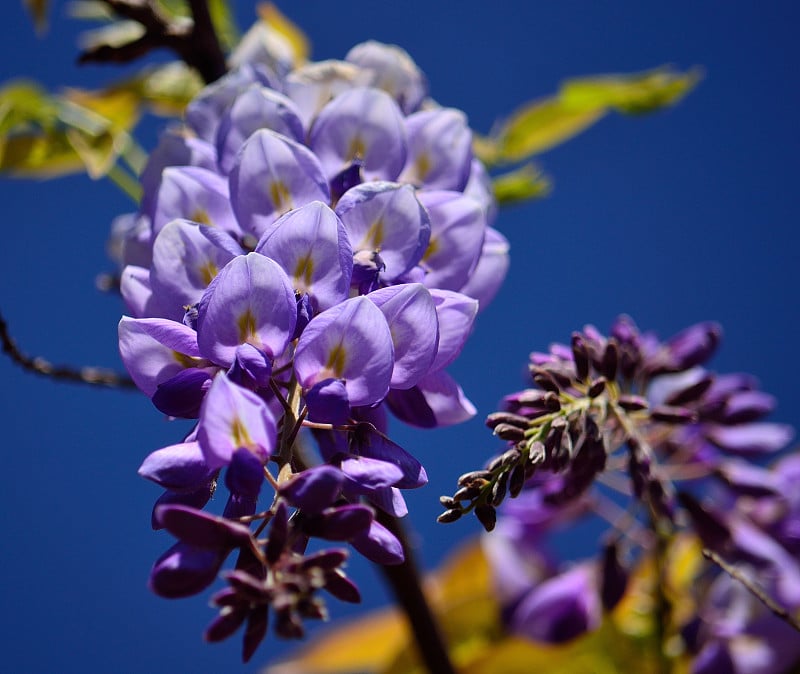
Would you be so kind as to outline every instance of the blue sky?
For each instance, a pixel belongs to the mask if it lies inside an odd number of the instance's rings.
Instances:
[[[342,57],[355,43],[372,38],[405,46],[428,76],[434,98],[466,111],[475,129],[486,133],[495,119],[531,98],[553,92],[561,79],[584,74],[636,71],[667,63],[705,68],[703,83],[678,107],[646,118],[609,117],[570,143],[542,156],[540,163],[556,182],[549,199],[503,211],[496,225],[512,243],[512,268],[501,295],[485,313],[453,371],[480,412],[474,421],[457,428],[422,433],[395,426],[396,439],[425,463],[432,483],[411,497],[412,521],[425,566],[435,565],[457,541],[478,531],[473,520],[437,527],[438,495],[451,492],[457,475],[478,465],[498,447],[481,423],[503,394],[522,387],[527,356],[590,322],[605,330],[619,312],[666,336],[699,319],[716,319],[726,328],[722,348],[712,364],[719,371],[751,371],[780,402],[774,420],[798,424],[800,366],[796,354],[800,320],[795,292],[798,261],[797,182],[800,151],[797,28],[800,8],[793,2],[664,3],[571,1],[547,2],[465,0],[457,5],[410,0],[400,3],[310,0],[278,3],[312,38],[315,58]],[[205,646],[199,636],[213,614],[203,597],[172,603],[152,597],[144,586],[151,563],[169,544],[169,537],[149,531],[149,511],[158,490],[135,475],[142,458],[153,449],[176,441],[182,430],[162,419],[143,396],[82,388],[35,378],[0,359],[0,416],[4,430],[2,592],[5,608],[0,619],[4,670],[34,672],[171,672],[252,671],[286,647],[271,637],[248,667],[238,665],[239,643]],[[132,206],[111,184],[75,177],[44,183],[0,180],[4,243],[0,248],[0,307],[21,347],[55,361],[120,367],[115,338],[122,302],[94,289],[95,275],[111,268],[103,249],[109,221]],[[114,78],[112,68],[74,66],[75,39],[82,26],[64,17],[64,2],[55,2],[51,30],[45,41],[37,41],[17,2],[7,4],[0,50],[0,81],[25,74],[46,83],[97,86]],[[351,569],[372,607],[385,598],[377,576],[366,564],[352,563]],[[235,2],[242,27],[253,19],[252,2]],[[332,601],[333,616],[351,612]]]

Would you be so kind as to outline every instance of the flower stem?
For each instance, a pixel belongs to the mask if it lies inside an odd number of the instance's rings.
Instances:
[[[393,591],[396,600],[405,613],[420,654],[430,674],[455,674],[455,670],[449,656],[447,647],[438,624],[422,590],[421,579],[405,532],[399,520],[383,513],[379,512],[377,516],[378,521],[393,533],[403,545],[405,556],[404,563],[397,565],[378,565],[381,572]]]

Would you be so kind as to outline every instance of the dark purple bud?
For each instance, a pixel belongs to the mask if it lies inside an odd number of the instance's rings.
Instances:
[[[188,507],[180,505],[161,505],[156,512],[156,518],[162,526],[184,543],[202,548],[211,549],[229,550],[238,547],[251,545],[252,541],[251,531],[246,526]]]
[[[517,426],[504,423],[501,423],[494,427],[494,435],[503,440],[514,442],[519,442],[525,439],[525,430]]]
[[[526,479],[525,468],[523,465],[518,465],[510,472],[509,483],[509,493],[512,498],[516,498],[522,490]]]
[[[534,382],[543,390],[552,392],[556,394],[560,392],[560,387],[553,377],[548,373],[539,372],[533,376]]]
[[[706,374],[697,381],[683,388],[672,392],[664,401],[667,405],[679,407],[688,403],[693,402],[701,398],[709,389],[713,383],[714,379],[711,374]]]
[[[320,465],[306,470],[296,475],[280,486],[280,493],[293,506],[301,509],[308,514],[317,514],[332,504],[338,497],[345,479],[344,475],[339,469],[326,465]]]
[[[457,502],[453,498],[449,496],[444,495],[439,497],[439,501],[442,506],[449,509],[451,508],[458,507]]]
[[[331,204],[335,205],[344,193],[363,182],[362,167],[363,169],[363,160],[357,159],[337,174],[330,180]]]
[[[304,570],[315,568],[331,571],[341,566],[347,560],[349,556],[347,551],[343,549],[330,549],[317,552],[304,558],[299,567]]]
[[[496,483],[492,487],[490,499],[490,504],[495,507],[499,507],[505,498],[507,491],[508,473],[501,474]]]
[[[624,410],[628,412],[633,412],[647,409],[648,405],[647,399],[641,396],[627,394],[620,395],[617,401],[618,405]]]
[[[361,534],[370,527],[374,516],[372,511],[368,506],[352,504],[328,508],[317,515],[311,516],[303,520],[302,528],[308,535],[330,540],[349,541]]]
[[[454,501],[470,501],[480,495],[481,491],[481,488],[476,486],[470,486],[468,487],[463,487],[457,490],[453,496]]]
[[[606,387],[607,380],[603,377],[599,377],[592,382],[587,392],[587,396],[593,399],[602,394]]]
[[[398,419],[413,426],[423,428],[433,428],[437,426],[436,416],[426,400],[421,390],[416,386],[406,390],[390,389],[389,393],[385,400],[389,408]]]
[[[271,564],[275,564],[281,556],[287,543],[289,530],[288,519],[288,508],[285,501],[280,501],[277,507],[270,526],[270,533],[265,552],[266,559]]]
[[[227,374],[229,379],[239,385],[252,390],[268,387],[272,371],[272,359],[268,354],[248,343],[239,345],[236,349],[234,360]]]
[[[353,266],[353,271],[351,279],[351,285],[357,289],[360,295],[366,295],[379,287],[380,283],[380,275],[385,269],[386,265],[378,252],[374,251],[361,250],[354,253]]]
[[[403,547],[395,535],[377,521],[373,521],[368,530],[350,541],[351,545],[369,560],[382,565],[393,565],[402,563],[405,558]]]
[[[474,511],[476,516],[486,531],[490,532],[495,528],[497,517],[496,509],[493,506],[486,504],[479,504]]]
[[[350,603],[360,603],[361,596],[357,586],[348,579],[341,570],[336,569],[325,574],[325,590],[338,599]]]
[[[234,590],[245,600],[249,602],[262,602],[267,600],[268,596],[267,586],[263,580],[255,577],[244,571],[238,570],[234,570],[223,574],[225,578]]]
[[[463,474],[458,478],[457,483],[460,487],[482,487],[493,477],[492,472],[487,470],[482,470],[478,471],[473,471]]]
[[[246,496],[256,501],[264,480],[264,468],[261,460],[245,448],[238,448],[232,454],[231,462],[227,469],[225,476],[225,484],[229,491],[238,495]]]
[[[725,451],[741,455],[755,455],[777,451],[789,443],[794,435],[793,429],[788,425],[769,423],[751,423],[734,426],[715,425],[704,428],[705,437],[716,446]]]
[[[722,335],[722,330],[718,323],[710,322],[705,322],[688,327],[667,341],[666,346],[671,367],[675,371],[682,371],[703,363],[711,357],[719,343]]]
[[[206,369],[194,368],[187,368],[179,372],[174,376],[159,385],[152,398],[152,402],[159,411],[171,417],[195,419],[199,417],[200,407],[211,384],[212,378]]]
[[[175,504],[187,506],[199,510],[203,508],[208,502],[214,493],[216,486],[216,482],[214,481],[197,490],[190,492],[183,492],[167,491],[158,498],[154,505],[151,517],[151,525],[154,530],[159,530],[164,528],[156,514],[160,506]]]
[[[309,414],[309,420],[316,422],[343,425],[349,421],[350,415],[350,405],[344,380],[331,378],[319,382],[304,394],[305,399]]]
[[[576,377],[578,381],[585,381],[589,375],[589,358],[583,338],[580,333],[576,332],[572,334],[571,342],[572,354],[575,365]]]
[[[489,428],[494,429],[499,425],[503,424],[513,426],[522,429],[527,429],[529,425],[529,420],[527,417],[509,412],[496,412],[489,415],[486,420],[486,424]]]
[[[503,454],[501,458],[503,467],[508,468],[515,465],[519,462],[521,457],[521,451],[515,447],[508,450]]]
[[[305,633],[299,616],[291,609],[291,608],[287,607],[276,611],[275,629],[275,633],[279,636],[286,639],[299,639],[303,638]]]
[[[213,583],[227,554],[220,550],[205,549],[179,542],[169,549],[157,560],[152,568],[148,585],[154,593],[164,598],[181,598],[190,596],[201,592]]]
[[[601,601],[605,611],[611,611],[623,597],[627,587],[628,577],[628,571],[620,564],[618,546],[612,543],[605,546],[603,553],[602,568]]]
[[[610,339],[606,345],[600,366],[600,372],[608,381],[612,381],[616,379],[619,359],[619,355],[616,340]]]
[[[760,391],[743,391],[734,393],[726,400],[725,405],[719,420],[724,424],[729,425],[742,424],[755,421],[770,413],[775,405],[775,397]]]
[[[451,523],[456,521],[462,517],[463,511],[459,509],[453,508],[444,512],[437,517],[437,522],[442,523]]]
[[[678,501],[688,513],[694,528],[704,545],[715,552],[721,552],[731,542],[731,531],[721,515],[716,512],[703,507],[692,495],[686,492],[678,492]]]
[[[249,613],[247,624],[243,638],[243,644],[242,659],[245,663],[250,660],[266,634],[268,625],[268,607],[266,604],[255,608]]]
[[[212,622],[206,630],[204,634],[204,639],[208,642],[212,643],[221,641],[232,635],[244,622],[247,617],[249,611],[248,607],[235,607],[224,607],[222,612]]]
[[[665,405],[661,405],[654,408],[650,411],[650,417],[655,421],[671,424],[689,424],[697,421],[697,416],[694,411],[686,408],[676,407],[672,407]]]
[[[717,468],[716,473],[732,490],[741,495],[759,498],[779,495],[781,491],[781,477],[774,472],[743,461],[731,460],[723,463]]]
[[[310,296],[306,293],[300,294],[295,290],[297,307],[297,320],[294,332],[292,336],[292,340],[298,339],[314,315],[314,311],[311,302]]]

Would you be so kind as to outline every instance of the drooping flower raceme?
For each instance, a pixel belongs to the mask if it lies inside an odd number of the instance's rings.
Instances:
[[[439,519],[451,523],[472,510],[490,534],[486,538],[487,553],[494,566],[500,598],[510,630],[538,641],[562,642],[598,627],[603,615],[622,598],[636,549],[652,556],[682,531],[691,531],[709,555],[731,565],[787,611],[800,610],[800,564],[796,488],[797,456],[791,456],[766,469],[759,460],[784,448],[793,436],[791,427],[762,420],[776,404],[748,374],[715,374],[703,367],[717,347],[722,332],[715,323],[696,324],[663,343],[650,333],[641,333],[629,318],[621,317],[606,337],[590,326],[573,335],[570,346],[556,344],[546,353],[531,353],[530,370],[535,387],[506,396],[502,410],[488,416],[487,425],[508,444],[506,450],[481,469],[461,476],[457,493],[440,499],[446,509]],[[777,629],[778,641],[769,641],[769,624],[780,621],[757,603],[740,597],[720,575],[715,584],[697,585],[695,621],[678,625],[686,651],[697,654],[693,667],[696,672],[734,671],[714,668],[721,662],[737,662],[735,671],[780,671],[754,665],[754,658],[776,663],[787,652],[786,629]],[[606,535],[601,558],[563,567],[542,551],[550,531],[597,512],[614,521],[615,528]],[[502,503],[508,493],[515,499]]]
[[[198,420],[188,437],[147,457],[139,472],[165,489],[153,512],[153,526],[168,529],[179,541],[154,566],[150,586],[163,597],[187,596],[208,587],[231,552],[239,551],[235,571],[225,573],[230,586],[213,597],[221,615],[206,634],[210,641],[225,638],[245,622],[245,659],[249,658],[265,633],[269,606],[277,615],[276,632],[289,638],[303,634],[302,619],[324,617],[319,588],[346,600],[357,600],[359,594],[340,571],[347,553],[339,549],[306,554],[309,538],[346,542],[382,565],[403,561],[402,545],[375,517],[376,508],[396,517],[407,512],[401,490],[422,486],[427,479],[421,463],[386,437],[386,410],[411,424],[426,427],[456,423],[474,415],[474,409],[445,369],[461,351],[478,311],[496,292],[507,268],[507,243],[489,224],[495,208],[484,168],[472,155],[471,134],[463,114],[428,100],[424,76],[401,49],[372,42],[355,47],[344,60],[309,64],[293,70],[265,51],[202,91],[188,107],[184,126],[166,131],[142,175],[143,197],[140,212],[117,221],[114,236],[121,263],[121,291],[130,312],[119,325],[120,352],[133,380],[166,416]],[[312,427],[324,463],[312,468],[297,436],[303,425]],[[229,495],[221,517],[202,512],[223,473]]]

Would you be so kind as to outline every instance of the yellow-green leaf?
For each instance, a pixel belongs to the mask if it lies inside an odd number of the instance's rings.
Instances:
[[[593,77],[572,79],[563,84],[560,91],[560,99],[568,107],[574,109],[590,109],[611,108],[620,112],[631,114],[643,114],[674,104],[686,95],[700,80],[702,76],[700,69],[694,68],[684,73],[674,71],[665,66],[647,72],[629,75],[604,75]]]
[[[14,128],[26,129],[33,125],[49,128],[56,123],[58,115],[58,104],[43,89],[33,82],[25,80],[14,80],[4,85],[0,90],[0,135],[6,134]]]
[[[500,128],[498,132],[492,135],[496,159],[502,162],[515,162],[543,152],[573,137],[593,124],[606,113],[606,108],[576,108],[568,106],[558,98],[554,97],[532,102],[515,112]]]
[[[83,161],[67,138],[64,130],[18,135],[4,139],[0,153],[0,172],[16,177],[35,178],[50,178],[66,175],[80,171],[83,167]]]
[[[495,197],[498,203],[502,205],[545,197],[550,193],[552,186],[550,179],[535,166],[529,163],[517,169],[493,178],[493,186]]]
[[[213,26],[224,51],[229,51],[237,44],[240,38],[240,32],[231,11],[227,0],[209,0],[209,10]]]
[[[47,29],[48,25],[48,20],[49,0],[23,0],[25,6],[32,18],[34,23],[35,30],[40,34],[44,33]]]

